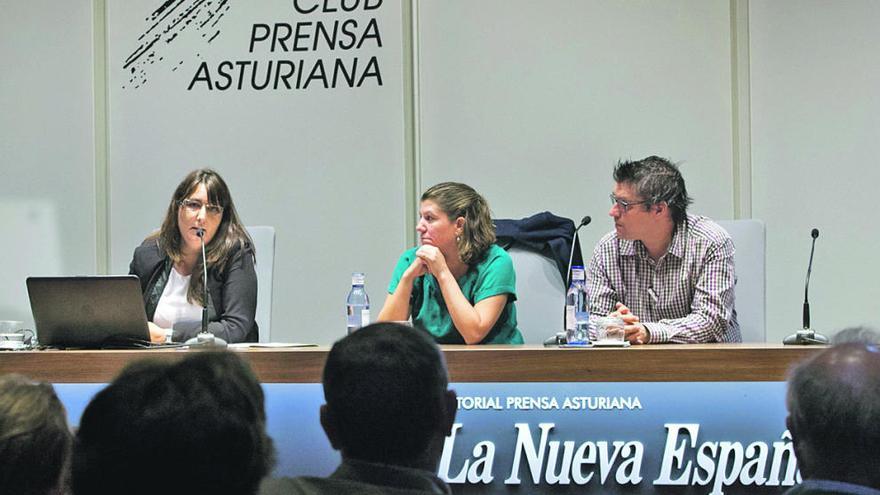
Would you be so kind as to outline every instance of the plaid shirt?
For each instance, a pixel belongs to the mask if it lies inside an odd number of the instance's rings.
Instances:
[[[595,247],[589,267],[588,286],[592,315],[605,315],[613,311],[616,302],[622,302],[638,317],[649,331],[649,343],[666,343],[740,342],[741,338],[734,305],[735,272],[734,267],[734,245],[727,232],[708,218],[689,214],[685,223],[676,228],[667,253],[655,262],[641,242],[618,239],[615,230],[604,236]]]

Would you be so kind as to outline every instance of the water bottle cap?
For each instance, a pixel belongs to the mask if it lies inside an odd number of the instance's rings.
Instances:
[[[352,285],[358,285],[362,286],[364,285],[365,277],[364,273],[360,272],[355,272],[353,273],[352,274]]]
[[[585,280],[585,272],[584,267],[580,266],[572,266],[572,280],[576,280],[583,281]]]

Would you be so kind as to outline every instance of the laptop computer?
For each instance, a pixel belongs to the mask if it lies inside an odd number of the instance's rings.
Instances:
[[[61,347],[73,347],[94,348],[144,347],[150,345],[150,337],[139,279],[135,275],[118,276],[36,277],[28,277],[26,282],[39,345]]]

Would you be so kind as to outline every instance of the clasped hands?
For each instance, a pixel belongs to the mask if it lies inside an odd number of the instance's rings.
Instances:
[[[644,344],[648,342],[649,336],[647,329],[640,321],[638,316],[632,313],[628,307],[618,301],[615,306],[615,310],[608,316],[615,316],[621,318],[624,322],[625,340],[633,344]]]
[[[445,258],[441,252],[437,247],[430,245],[422,245],[415,253],[416,257],[406,271],[414,278],[430,273],[436,277],[445,271],[449,270]]]

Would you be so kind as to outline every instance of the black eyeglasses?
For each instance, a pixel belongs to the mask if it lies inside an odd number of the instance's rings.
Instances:
[[[217,216],[223,214],[223,207],[218,205],[210,204],[204,204],[200,201],[192,199],[184,199],[179,201],[179,206],[185,209],[189,214],[198,214],[201,210],[204,207],[208,215],[213,216]]]
[[[620,199],[614,196],[614,194],[610,194],[609,197],[611,201],[612,206],[616,204],[620,208],[622,212],[626,213],[631,206],[648,203],[648,201],[628,202]]]

